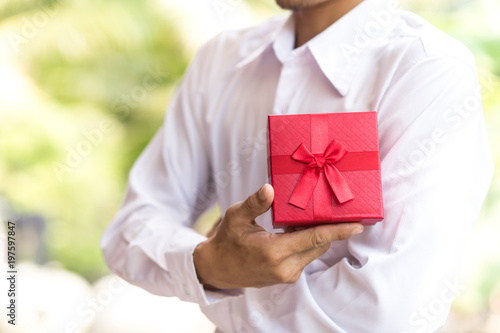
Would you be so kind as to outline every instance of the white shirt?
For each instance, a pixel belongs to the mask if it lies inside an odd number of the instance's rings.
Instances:
[[[103,236],[102,246],[106,260],[113,271],[124,279],[153,293],[200,304],[202,310],[223,332],[432,332],[443,325],[454,295],[460,287],[456,279],[458,264],[492,178],[493,164],[486,137],[477,77],[473,57],[466,48],[412,13],[398,10],[393,3],[366,0],[327,29],[304,45],[294,50],[294,22],[292,17],[272,19],[255,28],[224,33],[204,45],[193,60],[169,106],[164,124],[131,170],[126,197],[121,208]],[[206,239],[191,228],[200,214],[218,201],[223,212],[232,204],[245,198],[267,182],[266,124],[268,114],[378,111],[381,164],[385,212],[385,219],[348,240],[332,243],[329,251],[306,267],[296,284],[213,292],[204,290],[197,279],[192,256],[195,247]],[[257,219],[258,224],[273,233],[269,211]]]

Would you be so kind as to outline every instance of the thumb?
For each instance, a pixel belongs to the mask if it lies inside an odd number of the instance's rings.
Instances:
[[[241,207],[240,205],[241,213],[246,217],[253,220],[253,219],[269,210],[274,199],[274,191],[273,187],[269,184],[265,184],[256,192],[249,196],[246,200],[242,202]]]

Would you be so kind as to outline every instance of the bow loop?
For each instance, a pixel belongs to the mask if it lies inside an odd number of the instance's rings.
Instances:
[[[341,173],[337,169],[334,164],[340,161],[347,153],[346,148],[340,143],[333,139],[323,154],[312,154],[303,143],[300,145],[291,156],[294,160],[302,163],[307,164],[303,171],[297,184],[290,198],[289,203],[305,210],[312,195],[319,179],[322,168],[331,188],[340,203],[343,203],[353,199],[354,197],[349,187]]]

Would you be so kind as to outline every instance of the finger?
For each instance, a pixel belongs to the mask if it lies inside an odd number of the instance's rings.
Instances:
[[[295,283],[299,278],[301,273],[307,265],[318,258],[329,249],[330,243],[321,247],[310,249],[306,251],[292,255],[287,258],[280,263],[274,270],[275,276],[280,283]]]
[[[309,249],[305,251],[294,254],[285,259],[284,263],[295,266],[297,270],[302,270],[313,261],[320,257],[330,249],[330,243],[327,243],[326,245],[319,247]]]
[[[269,210],[274,199],[274,191],[271,185],[265,184],[256,192],[251,195],[244,201],[240,204],[239,210],[245,217],[252,220]]]
[[[363,231],[363,226],[359,223],[339,223],[337,224],[321,225],[290,233],[275,235],[276,241],[275,246],[279,247],[282,251],[285,251],[284,255],[287,256],[306,251],[310,249],[319,248],[334,241],[344,240]]]
[[[298,281],[303,270],[299,270],[289,281],[286,282],[288,283],[294,283]]]
[[[280,265],[285,272],[291,272],[291,275],[287,275],[286,277],[282,278],[282,283],[293,283],[297,282],[301,274],[305,267],[325,253],[330,248],[330,243],[321,247],[310,249],[303,252],[292,255],[285,259]],[[288,267],[285,269],[282,267]]]

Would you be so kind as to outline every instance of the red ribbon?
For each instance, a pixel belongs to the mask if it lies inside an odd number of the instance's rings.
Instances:
[[[306,209],[316,187],[322,170],[324,170],[325,175],[332,190],[340,203],[343,203],[353,199],[354,197],[345,179],[334,165],[338,162],[346,155],[347,151],[343,145],[334,139],[325,150],[323,154],[313,154],[308,150],[304,144],[300,145],[291,156],[294,160],[303,163],[308,164],[303,170],[299,180],[289,200],[289,203],[302,209]]]

